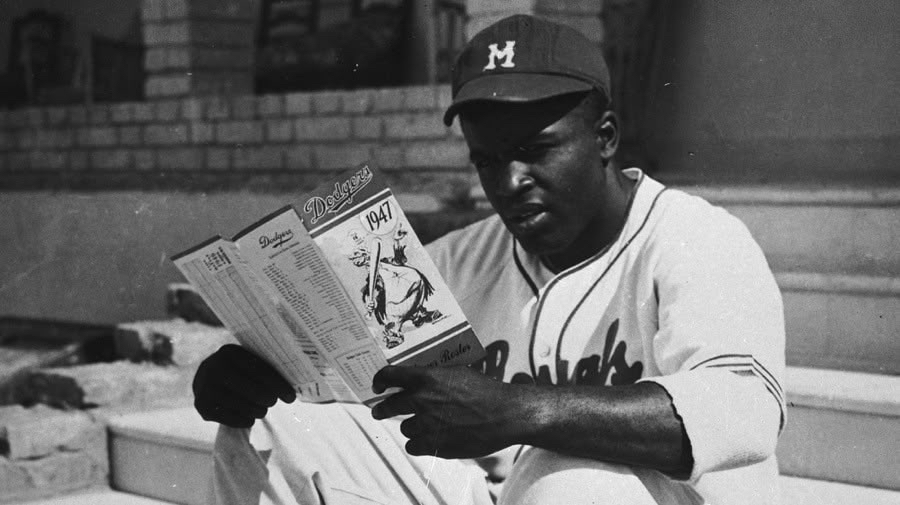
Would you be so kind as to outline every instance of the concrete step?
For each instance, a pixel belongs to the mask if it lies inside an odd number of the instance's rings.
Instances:
[[[823,503],[836,505],[866,503],[900,503],[900,394],[900,377],[829,370],[790,367],[785,378],[789,404],[788,423],[777,449],[784,483],[785,504]],[[125,415],[112,420],[110,443],[112,484],[115,489],[182,504],[199,504],[203,502],[211,472],[211,451],[217,425],[201,420],[191,407],[160,412]],[[861,500],[851,501],[854,496],[865,497]],[[815,497],[830,500],[816,502]]]
[[[682,186],[678,188],[703,197],[726,208],[745,223],[761,246],[775,271],[790,271],[860,273],[871,275],[894,276],[900,271],[900,205],[900,187],[843,188],[817,188],[783,185],[778,187],[758,186]]]
[[[790,367],[786,375],[786,387],[789,406],[787,426],[779,442],[777,453],[782,474],[900,491],[900,376],[892,376],[806,368]]]
[[[900,492],[896,491],[818,480],[786,476],[781,476],[780,481],[782,505],[900,505]]]
[[[897,333],[900,328],[900,277],[792,272],[775,274],[782,291],[785,311],[787,339],[787,360],[789,365],[816,368],[824,368],[884,374],[900,374],[900,342]]]
[[[170,502],[162,501],[132,494],[117,491],[109,489],[97,489],[95,490],[89,490],[57,497],[25,502],[21,505],[174,505]]]
[[[183,505],[205,505],[208,487],[212,473],[212,449],[218,424],[203,421],[192,407],[122,415],[111,419],[109,424],[110,470],[111,486],[116,490]]]

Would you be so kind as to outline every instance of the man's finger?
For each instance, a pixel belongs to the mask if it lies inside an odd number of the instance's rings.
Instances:
[[[231,405],[263,408],[266,409],[273,406],[277,402],[278,398],[274,392],[265,384],[261,384],[258,377],[246,377],[239,373],[234,373],[229,377],[223,378],[221,382],[221,388],[216,395],[219,399],[221,403]]]
[[[242,371],[245,375],[255,379],[272,393],[287,403],[293,402],[296,398],[296,392],[290,384],[277,370],[264,360],[254,353],[240,346],[232,345],[224,347],[220,350],[226,353],[226,357],[234,371]],[[230,370],[223,373],[233,373]]]
[[[418,383],[422,376],[424,370],[418,367],[388,365],[377,372],[373,378],[373,385],[372,389],[374,393],[380,394],[390,387],[400,387],[406,389]]]
[[[380,420],[401,415],[415,414],[414,406],[408,394],[402,391],[390,396],[383,400],[372,408],[372,415],[375,420]]]

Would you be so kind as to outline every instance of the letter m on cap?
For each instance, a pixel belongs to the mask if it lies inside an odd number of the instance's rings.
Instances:
[[[499,58],[503,60],[500,66],[506,68],[511,68],[515,67],[513,60],[515,54],[514,49],[515,45],[515,41],[506,41],[505,46],[503,50],[498,50],[498,44],[494,43],[489,45],[489,59],[488,63],[484,68],[484,70],[492,70],[497,68],[496,61]]]

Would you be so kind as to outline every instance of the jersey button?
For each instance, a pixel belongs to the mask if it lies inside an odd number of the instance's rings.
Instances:
[[[539,355],[540,357],[545,358],[549,357],[551,350],[551,349],[549,345],[543,345],[539,350]]]

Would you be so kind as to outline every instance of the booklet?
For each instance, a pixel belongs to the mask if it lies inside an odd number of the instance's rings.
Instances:
[[[373,404],[389,392],[377,396],[371,391],[372,377],[385,365],[438,366],[469,364],[483,357],[484,350],[465,317],[378,171],[366,165],[317,189],[302,199],[297,208],[289,205],[264,217],[229,240],[218,235],[172,257],[173,262],[239,342],[274,366],[294,386],[303,401],[318,403],[338,401]]]

